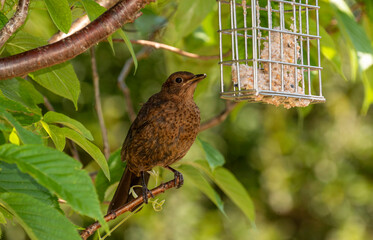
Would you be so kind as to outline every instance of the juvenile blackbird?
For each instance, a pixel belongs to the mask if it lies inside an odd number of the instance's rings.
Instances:
[[[128,161],[120,182],[108,209],[108,213],[113,211],[134,199],[129,193],[130,188],[135,185],[141,185],[143,188],[133,188],[138,195],[142,194],[146,204],[148,199],[147,196],[150,191],[147,187],[149,176],[149,171],[156,166],[161,166],[173,171],[175,178],[175,183],[180,187],[183,183],[183,179],[182,174],[169,166],[183,157],[191,147],[199,131],[200,121],[200,113],[198,108],[193,99],[194,92],[198,82],[205,78],[206,74],[201,74],[195,75],[189,72],[176,72],[171,74],[163,85],[160,92],[155,94],[143,105],[129,130],[122,147],[121,154],[122,161]]]

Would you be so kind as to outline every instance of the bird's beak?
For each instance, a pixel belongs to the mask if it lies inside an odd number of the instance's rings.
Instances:
[[[198,82],[205,78],[206,78],[207,75],[205,74],[198,74],[196,75],[187,82],[195,83],[193,82]]]

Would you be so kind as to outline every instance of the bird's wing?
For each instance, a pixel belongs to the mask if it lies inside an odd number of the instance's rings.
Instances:
[[[175,103],[171,101],[161,100],[156,98],[154,99],[150,98],[148,102],[144,104],[135,120],[131,126],[122,147],[122,160],[126,160],[130,159],[133,161],[144,159],[155,158],[155,155],[160,154],[164,146],[171,143],[174,137],[177,137],[178,129],[171,127],[169,118],[175,117],[178,110]]]

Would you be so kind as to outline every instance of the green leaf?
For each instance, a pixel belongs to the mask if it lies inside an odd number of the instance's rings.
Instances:
[[[176,11],[173,16],[168,25],[166,35],[165,33],[165,38],[169,43],[173,44],[194,31],[200,24],[204,19],[212,10],[216,3],[216,0],[181,0]]]
[[[47,123],[51,124],[52,123],[56,124],[57,123],[61,124],[70,128],[74,130],[82,135],[86,138],[92,141],[93,137],[91,133],[88,129],[84,127],[84,125],[77,121],[63,114],[52,111],[49,111],[44,115],[43,120]]]
[[[0,193],[0,202],[5,205],[7,209],[12,213],[31,239],[35,240],[66,239],[77,240],[81,239],[73,224],[66,219],[59,211],[25,194],[17,193]]]
[[[216,149],[208,143],[198,138],[204,151],[205,151],[206,158],[208,162],[211,169],[214,170],[216,167],[221,166],[225,163],[225,160],[222,154]]]
[[[209,176],[217,185],[241,210],[247,217],[250,221],[253,226],[255,226],[255,215],[254,206],[252,201],[247,191],[231,172],[223,167],[217,167],[212,171],[209,166],[208,162],[204,160],[200,160],[193,162],[185,162],[185,164],[189,164],[196,168],[201,170]]]
[[[93,21],[106,11],[106,8],[103,7],[96,2],[92,0],[81,0],[82,3],[84,8],[87,13],[88,17],[89,17],[90,21]]]
[[[8,113],[4,108],[0,107],[0,117],[1,117],[8,121],[16,130],[19,137],[24,144],[42,144],[42,140],[40,136],[35,134],[32,132],[23,128],[20,124],[12,115],[13,114]]]
[[[115,183],[119,181],[124,171],[126,164],[125,162],[121,161],[121,153],[120,149],[111,154],[111,155],[108,160],[108,164],[110,172],[110,180],[108,180],[105,176],[105,175],[101,168],[97,175],[95,180],[96,190],[100,201],[102,202],[104,199],[106,191],[108,187]]]
[[[55,133],[59,132],[59,134],[63,135],[73,141],[77,144],[89,154],[97,163],[103,171],[105,175],[109,180],[110,178],[110,174],[107,162],[104,156],[98,147],[96,146],[81,135],[73,130],[72,130],[68,128],[54,128]]]
[[[15,112],[23,112],[30,113],[28,109],[20,103],[15,101],[11,100],[5,96],[1,91],[0,93],[0,106],[8,111]]]
[[[28,195],[46,204],[56,208],[57,207],[59,208],[58,202],[56,197],[51,194],[47,189],[36,182],[29,174],[23,173],[18,169],[16,164],[9,164],[4,162],[0,162],[0,193],[7,192],[23,193]]]
[[[330,61],[341,76],[345,79],[346,79],[341,67],[341,62],[340,55],[337,50],[337,48],[332,38],[327,32],[323,26],[319,25],[319,32],[321,37],[321,41],[320,50],[322,55]],[[316,29],[316,22],[311,17],[309,20],[309,29]],[[311,41],[311,45],[312,43],[316,48],[317,41]]]
[[[27,145],[19,146],[8,144],[0,146],[0,160],[11,164],[15,163],[21,171],[28,174],[35,179],[38,183],[46,188],[50,191],[55,193],[61,198],[67,201],[73,210],[99,220],[99,221],[107,230],[107,225],[100,210],[99,202],[93,185],[91,179],[86,171],[81,170],[81,163],[67,155],[54,149],[39,145]]]
[[[3,213],[1,211],[0,213],[0,224],[6,224],[6,220]],[[0,233],[0,238],[1,236],[1,231]]]
[[[9,53],[13,55],[17,54],[48,44],[48,42],[40,38],[38,38],[22,31],[19,31],[11,40],[6,43],[6,49]]]
[[[0,14],[0,29],[1,29],[5,26],[8,21],[8,19],[1,11]]]
[[[214,189],[211,185],[205,178],[198,169],[190,165],[183,164],[178,168],[182,173],[182,174],[186,176],[191,183],[208,197],[217,207],[224,215],[226,215],[224,211],[224,204],[217,192]]]
[[[0,81],[0,90],[7,98],[19,103],[27,107],[29,111],[36,113],[41,116],[41,109],[36,105],[42,103],[43,103],[43,97],[34,87],[31,83],[21,78],[14,78],[12,79]]]
[[[68,33],[71,26],[72,21],[72,17],[68,1],[66,0],[45,0],[45,3],[48,11],[54,23],[59,30],[65,33]]]
[[[65,136],[60,133],[59,128],[59,127],[52,125],[48,125],[46,122],[42,121],[41,122],[41,123],[44,129],[48,134],[51,138],[57,150],[61,151],[65,148],[66,142]]]
[[[74,103],[75,108],[77,109],[77,102],[79,97],[80,91],[80,84],[72,65],[67,62],[48,68],[42,69],[38,71],[29,74],[32,78],[34,80],[42,86],[54,93],[70,100]]]
[[[373,65],[373,49],[370,41],[363,28],[356,22],[353,14],[350,9],[344,1],[335,0],[331,0],[331,5],[332,5],[338,21],[340,24],[336,25],[342,30],[341,32],[350,40],[357,52],[359,64],[360,71],[364,71]]]
[[[370,106],[373,102],[373,66],[366,70],[368,71],[363,72],[362,77],[364,88],[364,100],[362,108],[362,114],[366,115],[368,111]]]
[[[242,185],[230,171],[222,167],[217,167],[213,172],[213,178],[215,182],[223,191],[245,214],[254,226],[255,216],[254,205],[247,191]]]
[[[129,39],[125,33],[122,29],[120,29],[116,32],[118,32],[124,41],[129,50],[133,60],[135,68],[135,72],[136,72],[138,65],[138,63],[135,52],[134,51],[132,44]]]
[[[107,39],[110,46],[112,50],[114,55],[115,55],[115,51],[113,43],[112,36],[109,36]]]
[[[20,124],[25,125],[30,125],[40,120],[41,119],[41,115],[37,113],[33,112],[32,112],[30,108],[28,108],[19,102],[15,101],[12,100],[8,98],[0,91],[0,108],[5,110],[12,114],[13,116]]]

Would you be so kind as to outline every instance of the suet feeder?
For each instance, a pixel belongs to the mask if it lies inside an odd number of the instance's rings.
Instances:
[[[217,0],[219,13],[220,58],[221,84],[221,98],[236,101],[262,102],[277,105],[282,105],[286,108],[307,106],[312,103],[326,102],[322,92],[320,49],[319,18],[319,11],[318,0]],[[223,52],[231,49],[231,56],[225,58]]]

